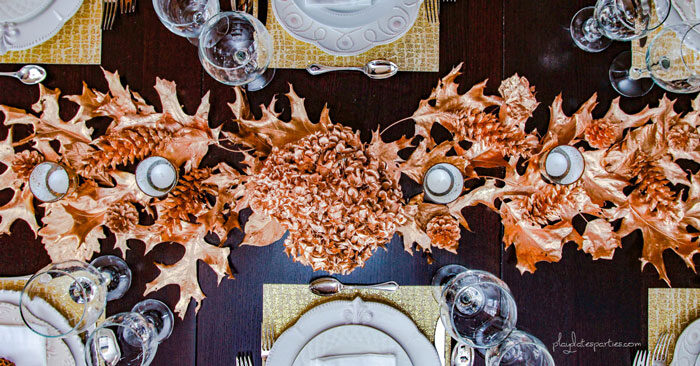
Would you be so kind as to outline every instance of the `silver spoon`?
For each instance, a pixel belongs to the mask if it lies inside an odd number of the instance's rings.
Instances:
[[[29,85],[33,85],[39,83],[45,79],[47,75],[46,69],[36,65],[26,65],[16,72],[0,72],[0,76],[4,76],[13,77],[19,79],[23,83]]]
[[[373,285],[346,285],[332,277],[321,277],[311,282],[309,286],[310,291],[315,294],[321,296],[330,296],[345,290],[370,289],[394,292],[400,287],[396,282],[392,281]]]
[[[306,70],[313,75],[317,75],[333,71],[358,71],[362,72],[369,77],[373,79],[386,79],[396,74],[399,70],[398,66],[393,62],[385,60],[373,60],[361,67],[336,67],[317,64],[312,64],[308,66]]]

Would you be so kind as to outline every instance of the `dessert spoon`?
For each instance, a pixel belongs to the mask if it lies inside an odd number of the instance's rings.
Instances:
[[[369,77],[373,79],[386,79],[396,74],[399,70],[398,66],[393,62],[385,60],[373,60],[361,67],[338,67],[315,64],[309,65],[306,70],[313,75],[317,75],[333,71],[358,71],[362,72]]]
[[[26,65],[16,72],[0,72],[0,76],[5,76],[17,78],[19,80],[23,83],[29,85],[33,85],[39,83],[45,79],[47,75],[46,69],[36,65]]]

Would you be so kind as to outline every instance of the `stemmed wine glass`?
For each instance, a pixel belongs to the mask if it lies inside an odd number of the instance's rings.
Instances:
[[[554,366],[555,364],[546,346],[537,338],[525,332],[518,330],[514,330],[502,343],[495,347],[488,349],[485,354],[486,366],[550,366]]]
[[[121,258],[114,256],[102,256],[97,258],[89,264],[81,261],[68,261],[49,265],[32,276],[26,283],[21,293],[19,305],[22,318],[26,326],[36,333],[45,337],[56,338],[62,338],[75,333],[80,333],[86,330],[94,324],[105,310],[107,301],[121,298],[131,285],[131,272],[127,265]],[[47,302],[51,304],[59,304],[70,311],[74,316],[67,318],[69,324],[59,329],[38,327],[29,321],[30,314],[39,315]]]
[[[517,307],[509,289],[503,281],[488,272],[473,270],[457,265],[450,265],[440,269],[434,277],[432,282],[434,293],[439,300],[441,320],[453,338],[474,348],[490,348],[496,346],[506,339],[515,327],[517,319]]]
[[[629,41],[642,37],[651,31],[659,27],[666,19],[670,11],[670,5],[667,0],[598,0],[595,6],[587,7],[582,9],[576,13],[571,22],[570,30],[572,38],[577,46],[583,50],[590,52],[601,52],[611,44],[612,40]]]
[[[131,312],[122,313],[111,316],[106,319],[91,333],[86,343],[85,352],[85,358],[88,366],[99,366],[103,365],[112,366],[146,366],[150,364],[156,353],[159,343],[169,337],[173,328],[174,316],[170,309],[161,301],[149,299],[140,302],[135,305]]]
[[[161,22],[172,32],[177,35],[187,38],[192,44],[197,45],[199,35],[205,22],[220,11],[220,7],[219,0],[153,0],[153,7]]]
[[[224,84],[235,86],[246,86],[247,90],[254,91],[264,88],[274,77],[274,69],[268,68],[273,56],[274,49],[272,39],[264,25],[256,18],[246,13],[233,11],[235,12],[221,12],[207,21],[200,35],[199,42],[199,58],[203,67],[211,77]]]
[[[670,92],[679,93],[692,93],[700,91],[700,23],[696,20],[692,23],[686,22],[664,28],[661,32],[656,35],[647,49],[646,60],[647,69],[653,81],[662,88]]]

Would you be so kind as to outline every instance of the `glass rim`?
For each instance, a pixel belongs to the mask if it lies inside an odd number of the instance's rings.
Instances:
[[[92,365],[92,358],[90,357],[91,347],[95,336],[99,330],[114,327],[126,329],[130,329],[128,326],[121,322],[116,322],[115,320],[120,317],[131,317],[135,316],[140,318],[147,323],[152,324],[146,317],[139,313],[135,312],[121,312],[108,317],[92,330],[86,340],[84,349],[86,362]],[[156,335],[152,334],[147,341],[141,338],[142,351],[142,355],[146,353],[144,350],[148,347],[157,347],[158,343],[156,340]],[[142,357],[140,364],[142,366],[148,365],[146,357]]]
[[[199,41],[198,50],[199,57],[205,61],[210,66],[218,70],[226,71],[229,70],[237,70],[249,64],[253,60],[251,59],[237,67],[225,67],[217,65],[211,59],[204,51],[203,40],[208,30],[210,30],[215,23],[225,17],[233,16],[247,21],[256,28],[261,25],[268,37],[272,38],[265,27],[258,19],[247,13],[238,11],[226,11],[224,12],[220,12],[210,18],[202,25],[202,29],[198,38]],[[258,68],[265,71],[269,66],[272,60],[272,53],[274,53],[274,44],[273,49],[270,55],[266,59],[266,63]],[[246,85],[244,83],[239,85]]]
[[[161,5],[159,0],[152,0],[153,6],[158,18],[162,21],[164,20],[168,22],[168,25],[182,27],[189,26],[197,23],[196,21],[192,21],[184,23],[178,23],[170,20],[170,17],[166,15],[164,10]],[[218,0],[207,0],[206,7],[208,7],[210,3],[216,1],[218,4]]]
[[[685,53],[686,54],[684,45],[688,36],[690,32],[695,30],[695,28],[700,26],[700,22],[696,22],[694,23],[687,23],[689,27],[684,33],[680,45],[681,49],[680,54],[681,52],[681,58],[685,67],[694,77],[699,75],[686,61]]]
[[[543,355],[554,365],[553,357],[546,346],[538,339],[534,336],[526,332],[516,329],[514,329],[509,336],[516,334],[520,334],[526,336],[528,340],[519,341],[509,346],[504,346],[499,356],[494,359],[499,364],[508,352],[511,349],[517,346],[530,345],[535,347],[542,351]]]
[[[34,300],[34,298],[30,298],[27,290],[33,280],[40,276],[54,272],[70,277],[74,282],[78,282],[77,278],[67,271],[60,269],[53,268],[54,264],[53,264],[46,267],[33,275],[28,279],[20,293],[19,308],[21,317],[26,326],[34,333],[47,338],[60,338],[68,336],[72,334],[78,333],[79,326],[84,321],[86,316],[88,303],[86,302],[82,304],[82,314],[69,331],[63,332],[52,326],[55,329],[61,333],[56,335],[43,334],[34,329],[30,324],[31,324],[25,316],[25,311],[22,305],[24,301],[25,296],[30,300]],[[46,303],[59,313],[66,321],[70,321],[60,310],[55,308],[53,305],[43,298],[39,297],[39,299]],[[87,294],[82,286],[78,286],[83,298],[87,298]],[[65,263],[76,262],[80,263],[80,261],[70,260],[72,261],[62,262],[61,264]],[[35,317],[39,318],[32,313],[28,308],[27,311]]]
[[[467,271],[457,274],[450,282],[454,281],[461,276],[469,274],[469,272],[481,274],[486,274],[496,280],[496,282],[486,282],[482,281],[464,286],[455,294],[455,299],[459,297],[461,294],[469,289],[474,287],[479,284],[490,284],[495,285],[507,291],[500,291],[509,299],[512,304],[516,304],[515,300],[509,288],[505,282],[493,274],[489,272],[481,270],[476,270],[468,269]],[[459,338],[458,340],[474,348],[487,349],[498,345],[499,344],[479,345],[475,344],[472,340],[466,339],[459,333],[455,332]],[[517,322],[517,304],[516,309],[508,318],[513,320],[513,329],[510,330],[506,336],[506,338],[515,331]],[[452,314],[456,305],[456,301],[448,309],[450,316],[450,328],[454,330],[456,328]],[[442,296],[444,296],[444,291],[449,285],[449,283],[443,287]]]

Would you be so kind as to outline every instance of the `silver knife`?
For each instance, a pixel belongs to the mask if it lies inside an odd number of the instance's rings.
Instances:
[[[445,343],[446,333],[445,328],[442,322],[440,317],[439,317],[436,324],[434,336],[434,345],[437,351],[441,366],[445,366]]]

